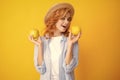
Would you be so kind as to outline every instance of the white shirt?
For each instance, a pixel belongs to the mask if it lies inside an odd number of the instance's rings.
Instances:
[[[79,54],[78,50],[79,52],[78,42],[76,42],[73,46],[73,50],[72,48],[73,53],[73,57],[74,56],[71,61],[70,64],[66,65],[65,59],[66,55],[67,47],[68,44],[67,43],[68,38],[63,35],[61,41],[60,40],[61,44],[62,50],[61,56],[59,62],[59,80],[75,80],[74,70],[78,64],[78,52]],[[35,45],[34,48],[34,64],[35,68],[40,74],[40,80],[51,80],[51,74],[50,70],[51,72],[51,66],[50,68],[51,62],[50,47],[49,45],[51,41],[51,39],[45,39],[47,38],[43,36],[42,38],[41,36],[41,40],[42,40],[44,44],[42,45],[44,45],[43,50],[43,54],[46,54],[42,56],[44,56],[44,60],[43,60],[41,65],[38,65],[38,55],[39,51],[38,53],[39,48],[38,45]]]
[[[50,70],[52,70],[51,74],[52,72],[51,80],[59,80],[59,60],[61,53],[61,47],[60,42],[62,38],[62,36],[57,36],[59,37],[52,37],[51,40],[50,45],[49,43],[51,53],[51,57],[52,69]]]

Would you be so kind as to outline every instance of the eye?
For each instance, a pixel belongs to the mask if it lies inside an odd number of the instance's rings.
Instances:
[[[61,20],[65,20],[65,17],[62,17]]]
[[[70,16],[67,20],[70,22],[72,19]]]

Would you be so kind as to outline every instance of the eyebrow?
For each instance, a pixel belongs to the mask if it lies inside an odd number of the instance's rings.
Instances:
[[[72,17],[68,17],[68,20],[71,21],[72,19]]]

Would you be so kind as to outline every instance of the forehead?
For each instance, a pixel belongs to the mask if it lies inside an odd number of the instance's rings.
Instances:
[[[70,13],[68,13],[64,16],[67,17],[71,17]]]

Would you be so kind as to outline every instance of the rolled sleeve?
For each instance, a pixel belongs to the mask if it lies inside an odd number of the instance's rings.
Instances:
[[[73,57],[70,63],[71,64],[66,65],[65,61],[64,59],[63,66],[63,67],[66,73],[68,73],[72,72],[77,65],[78,65],[78,42],[76,42],[73,47],[73,53],[72,51]]]
[[[38,47],[39,46],[35,45],[34,50],[34,64],[36,69],[39,73],[43,74],[47,71],[46,70],[45,62],[43,61],[41,66],[38,65],[38,60],[37,62],[38,54]]]

